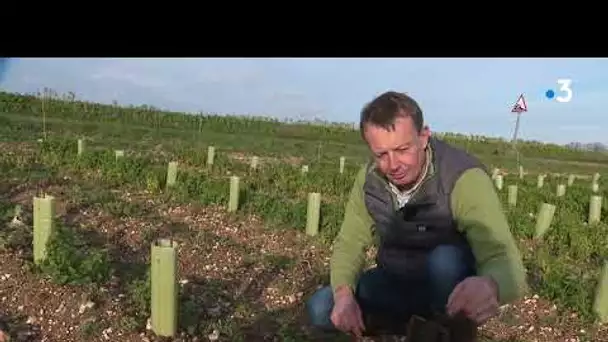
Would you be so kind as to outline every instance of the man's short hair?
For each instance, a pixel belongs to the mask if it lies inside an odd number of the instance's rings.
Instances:
[[[360,123],[360,130],[362,135],[367,124],[381,127],[387,130],[393,130],[395,119],[399,117],[411,117],[414,123],[417,132],[421,132],[424,123],[422,110],[416,101],[406,94],[393,91],[387,91],[374,99],[366,105],[361,112]]]

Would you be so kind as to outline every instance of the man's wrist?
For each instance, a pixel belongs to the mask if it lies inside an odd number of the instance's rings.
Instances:
[[[499,286],[495,279],[493,277],[489,276],[483,276],[482,278],[486,281],[493,291],[495,298],[497,298],[498,300],[499,294]]]
[[[353,291],[351,287],[347,284],[341,284],[343,285],[339,285],[334,288],[334,296],[337,297],[342,297],[346,295],[353,295]]]

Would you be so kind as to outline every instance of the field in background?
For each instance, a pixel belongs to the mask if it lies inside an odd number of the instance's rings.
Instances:
[[[1,231],[0,246],[3,250],[0,311],[15,335],[34,339],[41,334],[54,341],[105,340],[104,336],[123,341],[155,340],[147,325],[150,309],[148,267],[150,243],[156,238],[170,236],[179,242],[180,314],[180,340],[219,340],[224,341],[277,339],[281,341],[311,339],[302,316],[302,302],[320,284],[328,281],[329,244],[338,230],[353,177],[368,153],[356,130],[338,125],[287,124],[265,119],[168,113],[145,107],[130,108],[73,101],[73,97],[46,99],[0,93],[0,210],[5,228]],[[443,134],[446,140],[480,157],[490,168],[499,167],[507,173],[505,184],[519,184],[517,207],[504,206],[525,257],[535,296],[504,309],[500,316],[483,329],[483,334],[493,341],[567,341],[570,337],[583,341],[608,341],[606,328],[593,324],[592,301],[601,266],[607,257],[607,224],[586,225],[590,194],[590,175],[601,172],[600,193],[605,198],[608,154],[576,151],[555,145],[526,142],[518,144],[527,175],[520,181],[509,143],[496,139]],[[31,266],[32,197],[43,191],[57,198],[57,223],[65,234],[54,241],[51,265],[42,271]],[[543,201],[559,206],[549,234],[542,243],[532,241],[536,210]],[[305,236],[307,197],[310,192],[322,193],[321,219],[318,237]],[[237,213],[226,212],[229,195],[229,176],[241,177],[240,207]],[[178,182],[170,191],[165,189],[167,162],[178,161]],[[572,173],[581,175],[560,199],[555,196],[556,185]],[[216,146],[214,166],[207,168],[207,146]],[[21,225],[11,224],[16,204],[22,204]],[[536,189],[537,173],[550,173],[542,189]],[[84,155],[77,156],[77,138],[86,140]],[[259,157],[259,168],[253,171],[248,164],[254,155]],[[340,156],[347,158],[344,173],[338,173]],[[117,160],[113,150],[125,150],[125,157]],[[310,167],[307,174],[301,174],[302,164]],[[506,190],[500,192],[506,206]]]

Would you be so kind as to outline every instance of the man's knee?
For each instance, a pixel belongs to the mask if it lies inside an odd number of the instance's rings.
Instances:
[[[461,281],[475,273],[475,259],[471,251],[465,248],[449,245],[442,245],[435,248],[429,256],[428,263],[428,271],[431,288],[430,286],[431,301],[433,310],[443,312],[448,299],[452,291]]]
[[[428,269],[430,276],[433,281],[439,281],[449,283],[459,282],[465,278],[474,275],[475,271],[475,259],[469,249],[452,245],[441,245],[434,249],[429,256],[428,265]]]
[[[311,323],[313,326],[321,329],[328,330],[334,329],[331,320],[331,314],[334,305],[333,296],[333,292],[331,286],[325,286],[314,293],[308,300],[306,304],[307,313]]]

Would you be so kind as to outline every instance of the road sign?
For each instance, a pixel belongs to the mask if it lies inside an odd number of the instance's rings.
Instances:
[[[527,112],[527,104],[524,98],[523,94],[521,94],[512,109],[511,112],[516,113]]]

